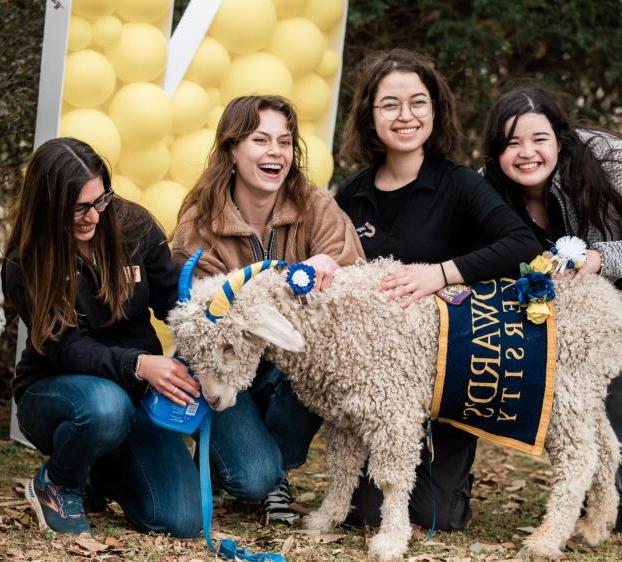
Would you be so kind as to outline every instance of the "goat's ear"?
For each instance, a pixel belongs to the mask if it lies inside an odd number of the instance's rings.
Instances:
[[[289,351],[300,352],[304,350],[305,342],[302,336],[285,317],[272,307],[265,305],[260,305],[257,311],[258,313],[255,321],[247,327],[247,330],[255,335],[279,347]]]

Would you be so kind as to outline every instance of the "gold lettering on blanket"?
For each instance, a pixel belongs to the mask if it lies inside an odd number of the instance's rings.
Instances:
[[[479,350],[471,355],[470,364],[471,375],[468,382],[467,395],[462,415],[464,420],[474,417],[487,418],[495,417],[497,421],[516,422],[517,414],[512,411],[513,401],[520,400],[520,391],[513,391],[510,382],[523,377],[522,361],[525,355],[524,348],[520,345],[524,337],[523,322],[501,322],[499,315],[501,311],[486,302],[496,296],[498,291],[510,295],[509,289],[514,287],[514,279],[502,278],[499,284],[494,280],[483,283],[477,290],[473,289],[471,301],[472,343]],[[501,300],[502,311],[518,310],[519,304],[517,300]],[[499,372],[502,356],[511,362],[503,372]],[[510,342],[504,349],[501,344],[501,329]],[[498,406],[499,398],[504,407]]]

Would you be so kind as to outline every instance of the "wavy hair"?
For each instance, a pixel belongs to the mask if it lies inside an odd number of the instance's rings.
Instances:
[[[385,159],[386,148],[378,136],[373,125],[374,100],[381,80],[393,72],[408,73],[416,73],[429,91],[434,109],[433,131],[424,146],[425,154],[437,157],[449,157],[459,146],[460,128],[455,108],[454,97],[445,79],[435,68],[432,60],[425,56],[405,49],[397,48],[392,50],[373,53],[366,57],[355,70],[356,82],[351,106],[343,129],[340,157],[350,164],[378,164]]]
[[[612,148],[597,157],[591,148],[592,144],[604,136],[620,138],[616,133],[594,131],[594,136],[584,142],[579,137],[576,131],[577,126],[571,122],[554,94],[539,87],[520,87],[507,92],[500,97],[489,113],[483,134],[483,146],[485,165],[485,175],[510,205],[522,213],[524,208],[521,187],[505,175],[500,166],[499,157],[504,152],[521,116],[528,113],[544,114],[550,124],[560,147],[557,166],[561,181],[561,187],[576,210],[578,221],[578,235],[586,239],[589,226],[595,227],[605,239],[612,234],[607,222],[615,214],[622,217],[622,197],[615,189],[603,166],[607,162],[622,164],[622,155],[616,153],[621,151]],[[506,133],[506,126],[509,120],[511,124]]]
[[[286,198],[293,202],[298,214],[298,222],[302,219],[309,200],[310,188],[304,170],[306,151],[299,133],[296,113],[289,101],[280,96],[267,95],[263,96],[252,95],[235,98],[226,106],[217,127],[215,141],[209,156],[206,169],[184,200],[178,215],[179,220],[189,208],[196,207],[195,228],[202,229],[214,238],[224,225],[224,212],[227,191],[232,188],[235,180],[232,150],[237,144],[255,131],[260,123],[260,111],[273,110],[280,113],[285,117],[288,129],[292,136],[293,158],[291,167],[282,187]]]
[[[74,138],[55,138],[44,143],[35,151],[28,165],[23,185],[11,212],[11,232],[7,246],[7,255],[14,254],[23,276],[31,318],[29,337],[36,352],[43,353],[45,340],[58,340],[65,330],[78,325],[76,306],[78,278],[78,247],[74,232],[74,209],[82,188],[89,180],[100,177],[107,192],[111,187],[110,172],[104,161],[89,145]],[[139,229],[147,224],[139,219],[138,206],[116,197],[101,215],[91,244],[101,284],[97,297],[110,307],[110,323],[125,317],[123,305],[132,296],[133,284],[126,275],[125,268],[131,258],[124,243],[139,236]]]

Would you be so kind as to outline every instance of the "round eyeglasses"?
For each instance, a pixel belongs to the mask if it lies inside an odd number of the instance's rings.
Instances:
[[[381,114],[386,120],[393,121],[397,119],[401,115],[404,105],[407,104],[413,116],[420,118],[424,118],[431,112],[432,104],[430,100],[423,98],[417,98],[417,99],[406,101],[387,101],[379,105],[372,106],[377,109],[379,109]]]
[[[96,212],[101,213],[104,211],[111,201],[114,195],[114,191],[110,189],[90,203],[80,203],[76,204],[74,212],[74,221],[78,221],[84,218],[85,215],[89,212],[91,208],[94,208]]]

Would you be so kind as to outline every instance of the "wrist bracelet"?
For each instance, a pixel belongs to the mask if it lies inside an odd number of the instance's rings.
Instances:
[[[439,263],[444,280],[445,286],[449,285],[445,270],[442,262]]]
[[[136,359],[135,369],[134,370],[134,374],[135,378],[139,381],[144,381],[143,377],[141,377],[139,373],[140,367],[141,358],[144,354],[139,354]]]

